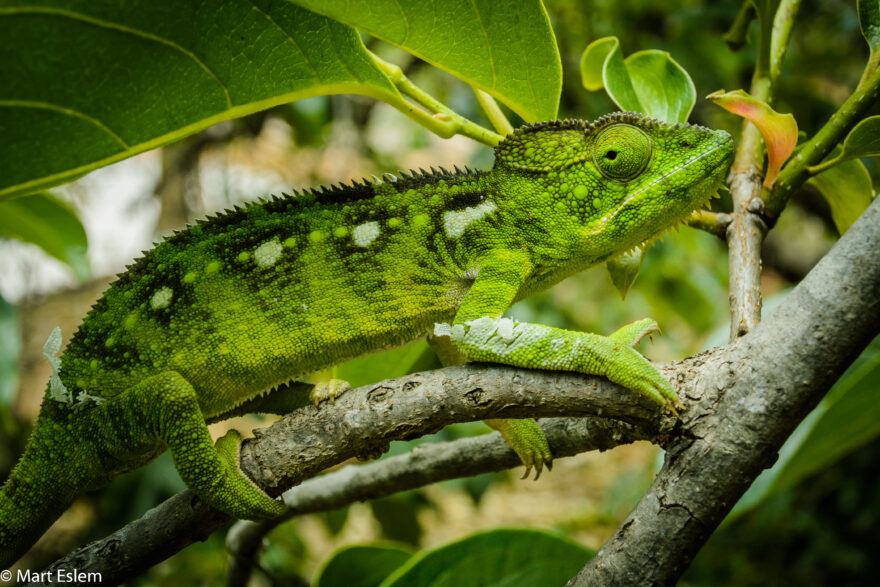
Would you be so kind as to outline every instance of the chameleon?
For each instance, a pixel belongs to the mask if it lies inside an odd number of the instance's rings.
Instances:
[[[272,197],[210,216],[166,238],[125,269],[92,307],[59,358],[62,337],[56,328],[43,349],[53,369],[37,420],[22,457],[0,491],[0,569],[18,559],[82,492],[106,485],[114,477],[139,468],[169,448],[180,477],[203,501],[233,517],[255,519],[279,515],[285,508],[246,477],[238,467],[239,435],[233,431],[213,442],[205,425],[234,413],[273,410],[278,387],[356,356],[432,335],[445,362],[486,361],[526,368],[565,370],[603,376],[672,410],[680,404],[670,384],[633,346],[658,328],[654,320],[642,319],[607,336],[569,331],[502,317],[511,304],[587,268],[643,245],[675,226],[715,195],[733,156],[730,134],[684,123],[668,124],[635,113],[617,112],[592,121],[558,120],[520,126],[495,146],[492,170],[419,170]],[[546,439],[534,420],[490,420],[529,468],[552,463]],[[315,388],[312,399],[319,401],[344,393],[345,385],[332,382]]]

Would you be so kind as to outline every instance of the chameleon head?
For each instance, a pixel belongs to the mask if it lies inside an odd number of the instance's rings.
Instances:
[[[695,125],[665,123],[633,113],[620,112],[604,116],[591,124],[583,121],[558,121],[528,126],[516,132],[496,147],[496,165],[530,186],[529,192],[536,195],[533,207],[551,207],[542,216],[552,223],[556,231],[566,227],[585,255],[596,258],[616,253],[651,239],[687,216],[715,194],[733,157],[733,143],[729,134]]]

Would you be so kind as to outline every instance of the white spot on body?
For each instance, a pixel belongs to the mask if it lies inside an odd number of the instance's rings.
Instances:
[[[264,267],[273,265],[281,256],[283,248],[279,240],[277,238],[263,243],[254,250],[254,259],[258,266]]]
[[[173,292],[169,287],[163,287],[154,293],[150,300],[150,305],[153,310],[161,309],[169,306],[172,300]]]
[[[487,200],[478,205],[455,211],[449,211],[444,214],[444,227],[446,234],[450,237],[457,237],[461,236],[467,227],[472,223],[495,211],[498,207],[491,201]]]
[[[352,230],[353,239],[355,244],[360,247],[367,247],[379,236],[380,232],[379,223],[376,221],[371,221],[359,225]]]

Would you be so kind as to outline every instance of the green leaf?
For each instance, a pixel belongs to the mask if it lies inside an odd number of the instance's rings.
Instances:
[[[335,93],[355,93],[393,101],[402,99],[369,55],[355,30],[281,0],[203,0],[199,2],[96,2],[92,0],[49,0],[0,6],[0,132],[4,146],[0,158],[0,198],[23,194],[71,180],[101,166],[179,139],[219,122],[310,96]]]
[[[752,96],[741,89],[729,92],[720,90],[708,95],[707,99],[732,113],[747,119],[757,127],[763,138],[768,153],[768,163],[763,186],[768,187],[772,185],[778,175],[783,163],[789,158],[796,145],[798,133],[797,124],[792,114],[781,114],[772,109],[767,103]]]
[[[844,142],[842,152],[837,156],[809,169],[814,172],[827,166],[831,166],[848,160],[866,157],[875,157],[880,156],[880,116],[873,116],[860,121],[850,132]]]
[[[335,552],[324,565],[314,583],[315,587],[376,587],[389,575],[407,561],[412,555],[412,550],[396,545],[388,544],[384,545],[354,546],[345,547]]]
[[[622,300],[626,295],[638,276],[644,256],[645,251],[642,247],[637,247],[631,251],[623,253],[609,259],[605,265],[615,287],[621,295]]]
[[[749,510],[771,495],[792,487],[874,439],[880,436],[880,405],[877,401],[877,392],[880,387],[880,337],[877,337],[837,382],[819,404],[796,429],[780,450],[779,458],[773,467],[763,472],[734,508],[729,517],[736,516]]]
[[[592,91],[604,88],[613,101],[623,110],[642,113],[657,119],[669,122],[686,122],[695,103],[696,93],[694,85],[689,75],[667,52],[656,50],[639,51],[624,59],[617,37],[605,37],[592,42],[585,50],[581,58],[581,74],[584,87]]]
[[[858,12],[861,32],[868,43],[871,51],[871,56],[875,54],[880,46],[880,0],[857,0]]]
[[[807,181],[816,188],[829,204],[833,220],[841,236],[872,202],[874,196],[871,178],[867,170],[860,160],[855,159],[832,166]]]
[[[17,308],[9,303],[0,296],[0,407],[9,405],[16,393],[18,385],[18,361],[21,348],[21,327],[19,314]]]
[[[426,2],[418,0],[290,0],[311,10],[358,28],[405,50],[498,98],[528,122],[556,118],[562,82],[561,63],[554,35],[545,9],[539,0],[524,0],[516,2],[498,2],[494,0],[448,0],[444,2]]]
[[[382,587],[483,587],[489,585],[509,587],[530,587],[536,585],[564,585],[593,556],[594,552],[558,535],[534,530],[502,529],[475,534],[444,546],[416,554],[382,583]]]
[[[65,263],[79,280],[86,280],[90,275],[90,267],[86,256],[87,246],[87,239],[85,231],[75,213],[63,203],[48,193],[41,193],[19,198],[0,202],[0,237],[11,238],[34,244],[41,248],[48,254]]]

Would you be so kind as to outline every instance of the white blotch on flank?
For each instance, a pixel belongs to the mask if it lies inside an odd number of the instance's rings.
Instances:
[[[273,265],[281,256],[283,248],[279,240],[277,238],[265,242],[254,250],[254,259],[258,266],[263,267]]]
[[[379,223],[376,221],[371,221],[359,225],[353,229],[352,234],[354,242],[358,247],[367,247],[379,236],[380,232]]]
[[[150,300],[150,305],[153,310],[156,310],[164,308],[170,305],[173,295],[173,291],[168,287],[163,287],[154,293]]]
[[[446,234],[450,237],[457,237],[461,236],[467,227],[472,223],[495,211],[497,207],[492,201],[486,200],[478,205],[471,207],[456,211],[449,211],[444,214],[444,227]]]

